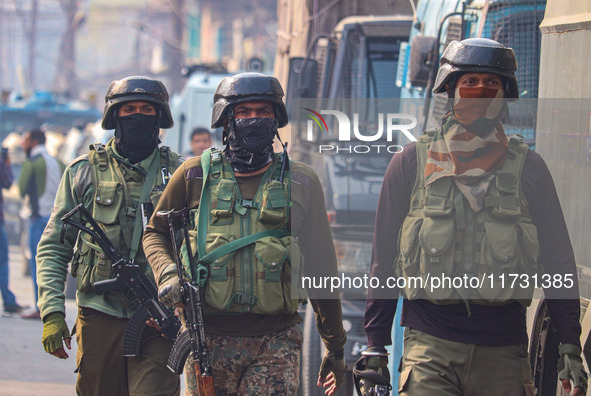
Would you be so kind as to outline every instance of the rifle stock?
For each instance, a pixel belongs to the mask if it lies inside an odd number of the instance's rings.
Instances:
[[[171,310],[158,301],[156,285],[139,267],[129,260],[123,258],[90,213],[83,205],[79,204],[71,211],[62,217],[63,226],[61,234],[62,244],[66,226],[71,226],[91,236],[111,262],[115,272],[115,278],[93,283],[93,287],[96,293],[100,294],[112,291],[129,290],[126,294],[130,300],[139,304],[138,309],[127,325],[124,337],[123,356],[139,356],[141,352],[141,341],[146,325],[146,319],[153,318],[159,324],[161,333],[174,341],[180,328],[180,323]],[[76,222],[71,217],[80,212],[81,219],[90,225],[88,226]]]
[[[185,208],[178,211],[158,212],[158,216],[167,217],[172,241],[173,249],[181,290],[182,300],[185,307],[182,311],[187,329],[176,339],[170,354],[168,364],[169,369],[178,374],[182,373],[184,365],[189,353],[192,355],[196,376],[197,387],[200,396],[215,396],[214,381],[212,370],[211,356],[206,344],[200,294],[196,271],[191,250],[190,239],[188,228],[188,210]],[[191,283],[185,280],[183,274],[183,265],[180,259],[176,237],[176,225],[179,221],[183,232],[191,274]]]

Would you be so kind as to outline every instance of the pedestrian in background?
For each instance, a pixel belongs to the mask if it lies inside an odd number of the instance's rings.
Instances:
[[[14,295],[9,288],[9,266],[8,241],[4,224],[3,199],[2,189],[8,189],[12,184],[13,178],[9,156],[6,148],[1,148],[0,151],[0,290],[3,302],[4,312],[7,314],[18,314],[26,308],[17,303]]]
[[[19,178],[18,185],[21,198],[25,198],[29,216],[29,222],[30,273],[34,287],[35,307],[38,299],[38,289],[36,275],[36,261],[37,245],[48,222],[52,207],[65,166],[62,162],[50,155],[45,147],[46,137],[44,132],[40,130],[33,130],[24,134],[21,145],[27,156],[27,160],[23,164]],[[37,307],[30,310],[22,313],[21,317],[29,319],[41,319]]]
[[[191,152],[184,158],[188,159],[194,157],[201,156],[204,151],[212,146],[212,141],[211,132],[207,128],[203,127],[197,127],[193,129],[191,136]]]

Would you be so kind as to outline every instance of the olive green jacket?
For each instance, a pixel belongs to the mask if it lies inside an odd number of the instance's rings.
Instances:
[[[37,280],[39,288],[39,298],[38,305],[42,318],[53,312],[65,312],[65,304],[64,288],[69,262],[76,262],[76,253],[78,232],[70,227],[65,235],[64,244],[60,243],[60,235],[62,228],[61,218],[81,202],[92,214],[95,203],[95,189],[92,178],[92,166],[89,161],[89,155],[85,154],[74,161],[66,169],[58,190],[50,219],[38,246],[37,259]],[[80,290],[81,269],[73,268],[73,273],[77,273],[77,305],[94,309],[116,317],[127,318],[131,317],[137,307],[132,305],[121,291],[111,291],[98,296],[93,290]],[[114,138],[106,146],[107,153],[117,164],[134,203],[139,201],[148,168],[154,156],[160,156],[162,151],[156,150],[147,158],[137,164],[133,165],[119,155],[115,149]],[[140,241],[140,246],[134,261],[151,277],[151,269],[147,262]],[[116,246],[124,257],[129,254],[130,247],[126,245],[125,240],[129,240],[129,236],[121,236]],[[169,172],[173,173],[179,165],[178,155],[170,153]],[[154,184],[163,183],[159,167]],[[75,216],[73,220],[80,223],[80,216]]]

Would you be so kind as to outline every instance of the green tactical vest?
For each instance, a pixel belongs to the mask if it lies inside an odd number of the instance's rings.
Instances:
[[[273,162],[264,175],[253,200],[242,199],[236,178],[230,164],[218,149],[204,151],[201,164],[204,169],[204,181],[199,207],[189,212],[191,245],[195,258],[201,257],[200,264],[206,266],[208,274],[204,288],[204,311],[211,313],[239,313],[248,312],[270,315],[282,313],[295,313],[300,300],[297,295],[299,278],[303,262],[297,241],[288,231],[290,199],[290,171],[286,171],[283,183],[280,179],[283,158],[281,154],[275,154]],[[217,251],[226,253],[210,262],[206,259]],[[187,270],[186,250],[183,246],[183,261]],[[246,246],[235,248],[242,241]],[[209,170],[205,164],[209,157]],[[234,241],[241,241],[232,245],[227,245]]]
[[[123,257],[134,259],[138,250],[143,229],[141,219],[140,203],[133,199],[120,168],[110,152],[110,148],[100,144],[90,145],[91,150],[88,154],[93,185],[95,189],[91,213],[104,232]],[[92,285],[96,282],[112,278],[113,274],[111,261],[107,259],[98,245],[86,234],[80,232],[72,264],[72,275],[77,278],[77,290],[84,292],[89,292],[93,290]],[[151,201],[155,208],[168,179],[169,173],[173,173],[179,165],[179,156],[167,147],[161,147],[159,155],[152,162],[145,180],[150,186],[142,187],[142,196],[146,196],[144,201]],[[145,265],[146,272],[151,272],[149,265]]]
[[[531,277],[539,272],[538,260],[539,246],[536,227],[532,222],[527,203],[521,188],[521,175],[528,147],[518,139],[511,136],[505,162],[495,175],[485,197],[485,207],[477,213],[473,211],[450,177],[444,177],[425,187],[424,172],[428,152],[434,133],[422,136],[416,144],[417,156],[417,175],[410,202],[410,210],[401,227],[398,240],[399,254],[396,261],[396,275],[406,278],[405,294],[408,299],[427,299],[439,304],[456,303],[460,301],[486,305],[504,305],[517,300],[525,306],[530,305],[533,292]],[[513,276],[529,277],[529,282],[514,282],[512,287]],[[437,280],[441,280],[456,278],[455,287],[450,281],[437,287]],[[467,281],[473,277],[478,277],[478,284],[474,278],[471,284]],[[424,287],[420,288],[419,276]],[[462,278],[465,282],[459,282],[457,278]]]

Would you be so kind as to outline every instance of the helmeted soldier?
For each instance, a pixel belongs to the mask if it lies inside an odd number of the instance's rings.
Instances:
[[[178,395],[180,391],[179,377],[167,369],[166,362],[172,344],[151,327],[143,332],[141,356],[126,358],[122,357],[123,335],[130,318],[137,308],[126,296],[124,291],[109,291],[99,295],[92,289],[95,282],[112,278],[114,274],[110,262],[91,238],[68,228],[65,234],[64,243],[60,243],[61,218],[79,204],[84,204],[122,256],[130,259],[153,278],[141,245],[142,221],[140,207],[143,203],[156,205],[169,177],[180,166],[179,156],[165,147],[159,147],[159,128],[171,128],[173,122],[168,103],[168,93],[162,82],[146,77],[135,76],[112,82],[107,91],[102,127],[106,129],[115,129],[115,136],[106,144],[91,144],[90,152],[73,161],[66,170],[57,194],[51,218],[39,244],[37,256],[39,291],[39,306],[44,324],[43,343],[46,352],[63,359],[69,358],[61,340],[70,348],[70,334],[66,323],[63,291],[68,265],[71,260],[71,273],[76,279],[78,314],[74,329],[78,346],[77,359],[77,394],[84,395]],[[73,220],[81,222],[78,214]]]
[[[212,353],[215,390],[221,394],[296,394],[299,379],[299,359],[302,342],[301,318],[297,312],[299,300],[296,284],[303,271],[311,277],[314,273],[337,276],[335,251],[326,214],[323,191],[317,175],[308,167],[298,162],[288,162],[287,153],[273,153],[273,141],[278,129],[288,123],[286,110],[282,100],[283,91],[277,79],[257,73],[244,73],[222,79],[215,93],[211,128],[223,127],[224,150],[211,149],[183,164],[173,176],[155,211],[188,208],[197,254],[211,253],[233,240],[250,240],[249,244],[234,250],[212,263],[205,263],[207,276],[204,280],[204,318],[207,343]],[[333,394],[341,384],[345,374],[344,347],[346,335],[343,329],[339,294],[332,294],[330,300],[315,299],[314,291],[308,291],[317,316],[318,329],[327,350],[318,378],[318,385],[326,387],[328,394]],[[144,236],[144,246],[159,285],[160,299],[172,307],[180,302],[179,283],[170,245],[168,226],[163,218],[153,217]],[[187,374],[187,389],[195,394],[190,380],[195,376]]]
[[[406,279],[401,323],[405,327],[403,359],[398,389],[401,395],[534,395],[528,353],[525,314],[533,293],[532,282],[511,287],[501,282],[511,274],[530,280],[541,271],[573,277],[574,287],[567,289],[549,288],[545,290],[548,308],[559,340],[562,365],[559,375],[566,390],[570,390],[569,378],[573,381],[576,394],[585,394],[587,378],[581,359],[578,291],[574,258],[563,216],[551,176],[542,158],[516,137],[506,138],[502,121],[507,112],[506,102],[517,100],[519,94],[515,74],[517,63],[512,49],[488,38],[452,41],[443,53],[434,88],[435,93],[448,93],[449,104],[440,129],[428,131],[415,143],[405,146],[404,151],[394,156],[386,172],[377,210],[371,276],[382,278],[394,276]],[[356,366],[363,394],[368,394],[383,377],[388,378],[386,345],[391,344],[391,328],[397,302],[377,289],[369,289],[364,323],[369,347]],[[411,279],[436,279],[428,283],[413,283]],[[484,279],[477,286],[464,279]]]

